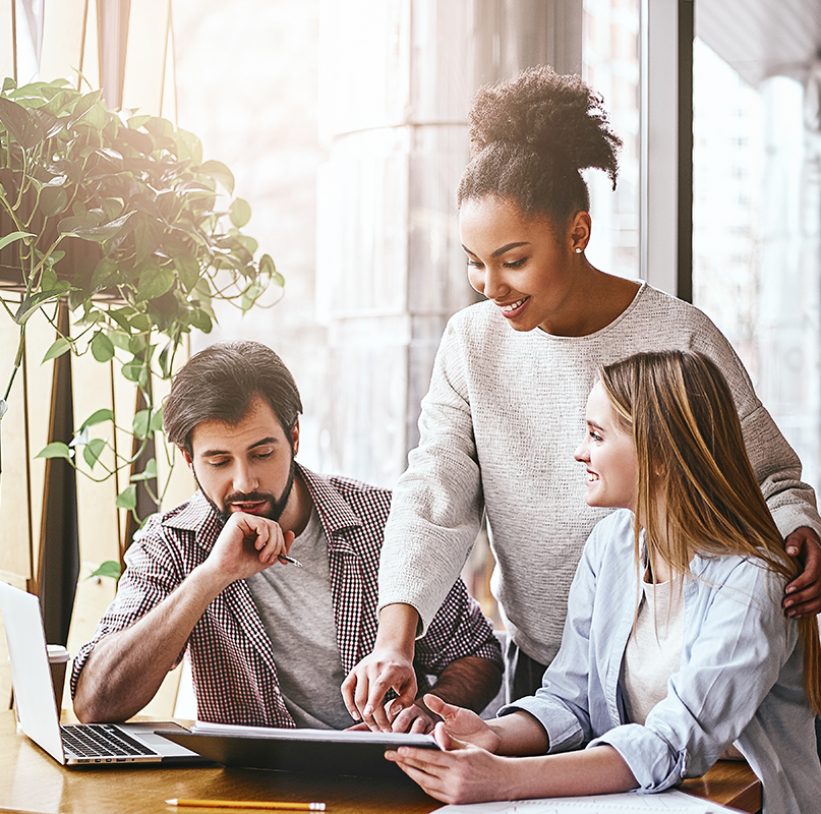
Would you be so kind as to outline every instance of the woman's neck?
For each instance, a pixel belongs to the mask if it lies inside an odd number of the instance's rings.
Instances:
[[[608,274],[597,269],[585,260],[579,265],[573,284],[556,312],[548,316],[539,327],[546,332],[555,336],[580,337],[592,334],[604,328],[620,316],[632,303],[641,285],[634,281]]]

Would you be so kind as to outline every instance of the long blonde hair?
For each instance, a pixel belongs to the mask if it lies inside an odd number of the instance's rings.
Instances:
[[[636,543],[640,526],[645,530],[645,547],[651,562],[658,556],[677,573],[686,574],[694,554],[738,555],[758,558],[770,571],[790,580],[799,570],[795,560],[786,554],[781,536],[771,516],[746,451],[741,426],[726,379],[712,360],[697,352],[669,351],[638,354],[599,369],[600,380],[619,418],[634,439],[638,461],[636,516]],[[804,652],[804,684],[811,707],[821,714],[821,645],[815,616],[798,619],[799,633]]]

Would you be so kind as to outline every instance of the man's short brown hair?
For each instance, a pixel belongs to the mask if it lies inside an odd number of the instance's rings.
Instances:
[[[269,404],[287,435],[302,411],[300,395],[291,373],[276,353],[261,343],[250,341],[234,341],[214,344],[195,354],[174,377],[170,393],[164,403],[164,428],[168,440],[191,453],[191,433],[200,422],[214,420],[236,425],[245,416],[254,397],[258,395]]]

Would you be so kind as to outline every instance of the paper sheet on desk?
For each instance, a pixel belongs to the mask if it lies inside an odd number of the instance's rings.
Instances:
[[[435,810],[434,814],[565,814],[653,814],[718,814],[734,810],[677,791],[670,791],[656,794],[641,794],[631,793],[578,797],[539,799],[460,805],[448,805]]]

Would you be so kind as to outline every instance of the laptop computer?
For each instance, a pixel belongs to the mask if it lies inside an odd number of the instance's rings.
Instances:
[[[36,597],[0,581],[0,603],[8,646],[18,726],[27,736],[62,765],[70,767],[88,765],[138,763],[172,765],[202,764],[208,762],[200,755],[155,733],[156,729],[188,731],[172,722],[153,722],[126,724],[96,724],[60,725],[54,695],[39,601]]]

